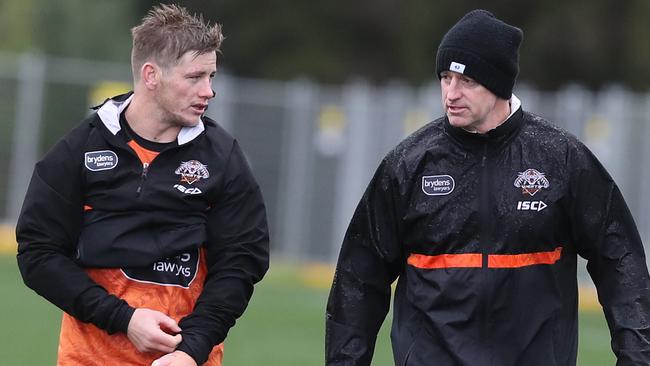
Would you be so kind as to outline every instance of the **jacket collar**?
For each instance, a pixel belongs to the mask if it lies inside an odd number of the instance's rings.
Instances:
[[[513,110],[508,118],[500,125],[484,134],[473,133],[451,125],[447,117],[444,118],[444,128],[446,133],[462,145],[472,148],[480,147],[486,145],[492,148],[498,148],[506,143],[513,136],[519,131],[523,121],[523,113],[519,99],[513,95],[513,97],[510,102]]]
[[[122,129],[119,122],[120,118],[120,115],[132,100],[133,96],[133,92],[128,92],[128,93],[116,96],[107,100],[101,105],[96,107],[98,115],[103,124],[114,136]],[[201,134],[205,130],[205,126],[202,120],[200,118],[199,122],[196,126],[190,127],[182,127],[178,135],[177,140],[179,146],[189,142],[193,140]]]

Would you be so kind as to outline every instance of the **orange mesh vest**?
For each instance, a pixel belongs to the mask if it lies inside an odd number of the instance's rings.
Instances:
[[[179,286],[159,284],[132,279],[120,268],[89,268],[85,270],[91,278],[110,293],[126,301],[134,308],[146,308],[159,311],[166,314],[177,321],[191,313],[198,298],[202,291],[207,271],[204,249],[199,250],[195,276],[187,288]],[[119,365],[132,366],[149,365],[164,353],[141,353],[132,344],[125,333],[118,333],[111,335],[91,324],[81,322],[64,312],[61,329],[57,365],[73,366],[106,365]],[[132,140],[129,144],[144,164],[150,164],[159,153],[141,147]],[[205,365],[212,366],[221,366],[223,354],[223,343],[214,347]],[[166,264],[161,262],[152,264],[153,268]]]

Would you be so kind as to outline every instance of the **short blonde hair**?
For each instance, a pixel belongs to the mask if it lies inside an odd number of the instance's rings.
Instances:
[[[168,67],[177,62],[187,51],[192,51],[199,55],[211,52],[221,53],[220,47],[224,38],[221,25],[217,23],[211,25],[203,20],[202,16],[191,15],[185,8],[177,5],[162,4],[153,7],[143,19],[141,23],[131,29],[133,44],[131,57],[132,71],[135,80],[139,79],[139,70],[145,62],[153,61],[163,67]]]

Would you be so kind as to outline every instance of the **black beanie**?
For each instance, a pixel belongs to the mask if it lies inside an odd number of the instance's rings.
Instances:
[[[439,78],[442,71],[448,70],[464,74],[478,82],[499,97],[505,99],[510,99],[518,72],[519,46],[523,37],[522,30],[505,23],[486,10],[473,10],[460,19],[444,36],[438,48],[436,62],[436,72]]]

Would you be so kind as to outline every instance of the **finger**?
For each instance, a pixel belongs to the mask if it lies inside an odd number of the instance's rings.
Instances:
[[[146,351],[149,352],[153,352],[170,353],[175,351],[175,347],[170,347],[165,345],[159,344],[155,344],[157,345],[153,345]]]
[[[168,353],[167,355],[163,356],[160,358],[152,362],[151,366],[167,366],[171,365],[172,361],[172,359]]]
[[[171,335],[161,332],[157,334],[151,339],[158,345],[163,347],[170,348],[172,352],[178,344],[182,341],[182,336],[179,334],[175,335]]]
[[[174,347],[175,349],[182,341],[182,335],[180,334],[175,334],[177,335],[173,336],[175,344]]]
[[[175,346],[170,346],[164,342],[160,342],[160,340],[151,338],[144,343],[139,346],[141,347],[136,347],[139,351],[149,353],[155,352],[170,353],[175,351]]]
[[[152,363],[152,366],[168,366],[172,365],[174,361],[174,357],[170,354],[166,354],[168,355],[163,356]]]
[[[155,334],[151,333],[149,337],[143,344],[143,348],[144,346],[146,352],[157,352],[170,353],[174,351],[177,345],[175,341],[174,336],[172,336],[159,330]]]
[[[162,330],[168,331],[167,330],[174,334],[181,332],[181,328],[180,328],[175,320],[165,315],[164,315],[158,320]]]

